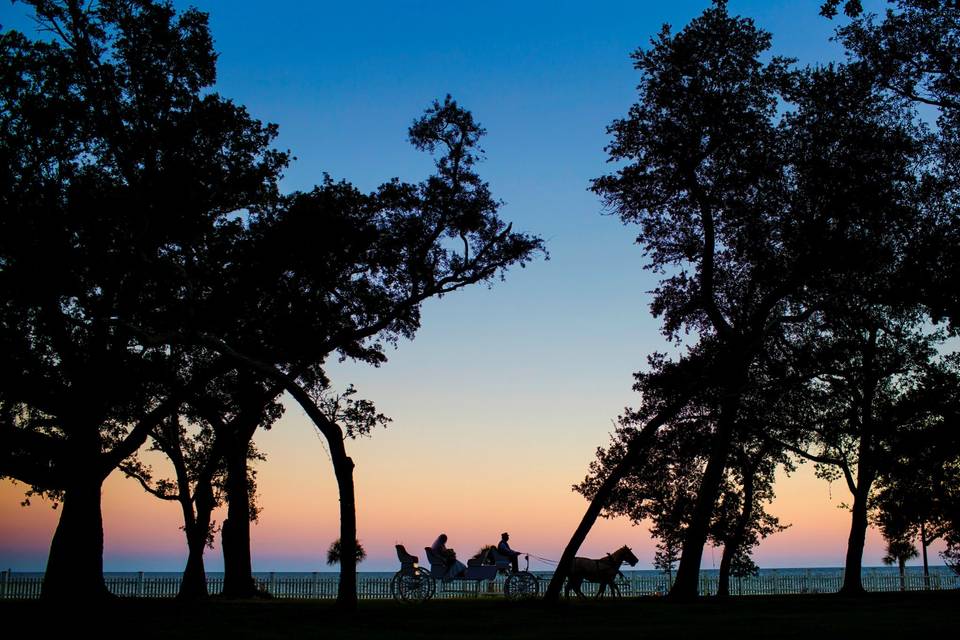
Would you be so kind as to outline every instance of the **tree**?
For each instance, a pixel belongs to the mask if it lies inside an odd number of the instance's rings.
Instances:
[[[164,453],[173,467],[175,480],[161,479],[153,482],[151,469],[132,457],[120,465],[125,474],[137,479],[147,492],[161,499],[179,501],[184,519],[183,527],[188,545],[188,558],[181,581],[178,598],[187,600],[205,598],[208,594],[203,558],[205,548],[212,545],[215,532],[220,529],[212,519],[212,511],[222,504],[228,491],[228,479],[226,455],[228,443],[235,439],[251,413],[261,420],[259,425],[267,429],[282,414],[282,407],[275,402],[263,400],[278,395],[278,389],[252,388],[237,375],[223,377],[182,408],[183,415],[172,416],[151,432],[151,449]],[[235,500],[247,500],[244,510],[234,504],[233,517],[246,517],[252,522],[257,520],[259,509],[256,503],[255,479],[256,473],[249,463],[266,459],[247,439],[244,492],[241,496],[234,490]],[[237,590],[236,584],[243,579],[237,576],[235,556],[244,554],[235,551],[234,555],[225,554],[225,592],[229,595]],[[254,586],[251,574],[249,584]]]
[[[625,516],[636,526],[649,520],[651,537],[657,541],[654,566],[668,575],[668,581],[672,586],[674,566],[679,559],[683,537],[695,502],[697,485],[705,460],[703,452],[704,431],[689,425],[710,421],[701,412],[701,407],[690,404],[679,414],[665,424],[656,435],[656,441],[647,450],[644,465],[631,467],[611,492],[600,515],[609,518]],[[644,420],[634,411],[619,417],[608,446],[597,450],[595,460],[591,462],[588,475],[573,489],[588,499],[593,499],[613,470],[617,468],[629,450],[630,443],[637,438],[638,424],[642,427]]]
[[[327,552],[327,564],[331,566],[341,563],[342,550],[340,540],[338,539],[332,542]],[[358,540],[354,544],[356,563],[359,563],[366,559],[366,552]]]
[[[920,414],[908,432],[897,434],[889,448],[889,455],[882,461],[871,502],[871,516],[888,541],[917,540],[922,555],[925,583],[929,589],[928,547],[935,540],[955,535],[958,498],[958,470],[960,466],[960,435],[956,428],[960,407],[957,396],[960,391],[960,373],[956,354],[930,362],[919,385],[910,392],[910,403]],[[948,556],[951,547],[948,540]]]
[[[881,560],[887,565],[891,565],[895,563],[898,565],[900,580],[900,591],[906,591],[905,570],[905,564],[907,560],[917,557],[918,553],[915,546],[909,538],[901,537],[897,537],[887,538],[885,532],[886,548],[886,554]]]
[[[641,77],[638,102],[611,126],[610,160],[626,163],[622,169],[594,181],[594,190],[624,222],[640,226],[638,240],[651,260],[648,267],[664,275],[653,296],[652,311],[663,318],[664,334],[679,342],[686,331],[696,332],[703,347],[698,352],[712,365],[698,377],[721,400],[720,412],[672,594],[683,599],[696,595],[702,551],[730,452],[751,364],[787,327],[807,321],[830,298],[871,291],[895,268],[900,257],[894,245],[916,225],[916,167],[922,152],[910,113],[894,101],[880,99],[873,84],[854,68],[838,67],[792,72],[786,59],[760,60],[771,39],[748,19],[728,16],[724,2],[718,2],[674,36],[666,27],[648,50],[639,50],[633,56]],[[599,491],[563,556],[572,555],[610,492]],[[623,465],[644,463],[642,454],[624,457]],[[548,588],[548,597],[559,591],[560,571]],[[618,482],[619,471],[610,475],[610,484]]]
[[[361,425],[328,421],[311,398],[328,384],[322,366],[330,354],[377,364],[385,360],[384,345],[415,334],[421,302],[500,275],[510,264],[523,264],[543,248],[540,239],[515,232],[497,216],[498,204],[474,171],[481,128],[449,98],[411,128],[411,141],[424,151],[440,151],[436,175],[418,186],[391,181],[370,195],[329,179],[311,192],[280,197],[275,184],[288,155],[269,148],[277,129],[252,120],[243,109],[207,91],[215,78],[215,60],[205,14],[188,10],[178,16],[167,2],[107,0],[87,5],[75,0],[31,1],[40,22],[60,40],[33,43],[19,33],[4,34],[3,157],[5,163],[2,274],[5,300],[1,342],[11,354],[4,368],[1,472],[48,490],[66,490],[61,535],[54,536],[46,594],[103,593],[99,488],[103,478],[144,443],[150,431],[183,405],[208,393],[210,384],[233,369],[255,391],[235,413],[222,443],[229,511],[223,530],[227,569],[241,594],[250,586],[248,457],[251,437],[278,393],[290,391],[327,437],[342,495],[344,552],[342,600],[355,603],[354,531],[352,465],[342,442]],[[95,401],[83,414],[68,415],[61,405]],[[71,273],[50,272],[56,263],[77,265]]]
[[[0,386],[0,473],[44,490],[63,493],[63,509],[51,547],[42,593],[50,599],[107,596],[102,577],[101,483],[178,407],[226,369],[225,359],[140,343],[128,326],[160,322],[162,315],[181,316],[175,276],[195,258],[198,240],[233,212],[262,206],[276,197],[276,180],[288,157],[269,148],[277,129],[252,119],[244,109],[208,90],[215,80],[215,60],[205,14],[191,9],[177,15],[170,4],[138,0],[31,0],[38,22],[53,38],[39,41],[9,30],[0,39],[0,163],[0,298],[0,341],[5,355]]]
[[[764,508],[766,504],[772,503],[775,496],[773,488],[777,464],[785,464],[788,470],[792,468],[781,456],[772,455],[769,440],[737,447],[733,455],[735,462],[729,472],[728,488],[724,491],[710,537],[724,548],[719,569],[717,596],[722,597],[730,595],[730,577],[742,577],[758,575],[758,568],[751,556],[753,549],[764,539],[775,533],[785,530],[789,525],[782,525],[778,518],[768,513]]]
[[[809,382],[813,411],[808,424],[798,427],[815,452],[792,447],[799,454],[817,463],[819,476],[829,479],[843,479],[853,498],[843,591],[847,593],[862,593],[861,570],[863,548],[873,493],[882,469],[903,451],[897,444],[921,438],[935,406],[928,403],[929,396],[923,392],[930,369],[935,366],[936,350],[942,336],[922,332],[920,315],[901,315],[882,308],[870,307],[851,311],[840,317],[828,315],[816,336],[817,345],[809,347],[819,372]],[[898,531],[891,521],[890,537],[898,541],[906,536],[906,531]]]
[[[901,294],[907,293],[923,301],[935,321],[948,320],[954,329],[960,327],[960,261],[960,219],[956,212],[955,199],[960,180],[960,78],[957,72],[957,61],[960,56],[960,10],[955,3],[920,0],[889,0],[887,10],[880,16],[865,12],[859,0],[829,0],[821,6],[821,13],[831,19],[835,18],[841,5],[848,20],[836,28],[837,39],[845,46],[848,56],[866,69],[886,91],[922,107],[935,127],[935,137],[928,143],[937,158],[927,187],[940,193],[926,212],[927,222],[912,243],[910,250],[914,259],[905,263],[909,268],[897,286]]]
[[[436,154],[436,173],[418,185],[389,181],[372,193],[362,194],[347,182],[328,179],[310,192],[292,194],[236,223],[219,229],[218,251],[208,251],[184,276],[184,288],[191,296],[189,322],[135,327],[145,344],[161,343],[215,351],[248,373],[278,386],[293,397],[324,437],[330,453],[340,494],[342,556],[338,602],[347,609],[356,607],[356,570],[352,545],[356,535],[353,465],[343,440],[367,433],[383,419],[369,402],[345,398],[341,410],[322,401],[329,382],[322,366],[333,355],[376,365],[385,361],[384,345],[413,337],[420,324],[420,304],[478,282],[490,282],[515,264],[523,265],[543,249],[541,239],[516,232],[496,214],[500,206],[473,168],[480,158],[478,143],[484,131],[449,95],[443,102],[436,101],[409,129],[411,143],[419,149]]]
[[[648,519],[652,536],[658,541],[654,565],[670,575],[692,519],[702,477],[709,458],[711,438],[717,426],[719,401],[707,395],[689,403],[660,429],[655,445],[649,449],[645,463],[626,475],[612,493],[603,515],[607,517],[626,516],[637,525]],[[715,546],[723,546],[718,585],[718,595],[729,595],[729,576],[751,575],[757,569],[750,559],[750,551],[761,539],[785,528],[763,508],[766,503],[772,502],[774,473],[777,466],[782,464],[791,469],[779,445],[760,437],[775,419],[765,413],[769,401],[745,398],[740,420],[753,420],[753,426],[740,424],[737,429],[738,436],[732,447],[730,464],[724,476],[709,527],[709,537]],[[636,436],[635,414],[622,417],[608,449],[599,449],[586,479],[574,489],[592,499],[597,488],[619,463],[628,442]],[[644,400],[650,400],[657,392],[658,378],[656,371],[644,376]],[[655,358],[651,365],[663,364]]]

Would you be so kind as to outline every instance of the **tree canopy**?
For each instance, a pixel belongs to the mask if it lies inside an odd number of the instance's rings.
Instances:
[[[33,0],[28,3],[50,38],[33,40],[12,30],[3,34],[0,159],[4,166],[0,197],[4,214],[0,220],[0,342],[6,351],[0,387],[0,474],[63,495],[64,507],[48,565],[44,595],[84,593],[103,594],[99,485],[153,435],[156,444],[175,457],[188,444],[174,421],[178,415],[205,426],[193,472],[208,496],[211,476],[225,459],[225,487],[231,511],[223,546],[245,550],[248,579],[250,498],[247,461],[254,431],[276,418],[276,398],[286,390],[318,412],[314,422],[340,452],[337,475],[342,483],[353,465],[343,452],[343,439],[364,435],[387,419],[350,389],[335,402],[323,365],[331,355],[376,364],[386,361],[385,346],[416,335],[422,302],[479,282],[491,282],[544,252],[540,238],[517,232],[497,215],[500,204],[476,172],[483,128],[449,96],[432,104],[408,129],[411,145],[435,156],[435,173],[416,185],[391,179],[369,194],[326,176],[311,191],[281,194],[278,184],[290,155],[273,147],[278,127],[252,119],[244,108],[214,92],[216,56],[204,13],[150,0]],[[353,553],[345,547],[344,576],[353,570]],[[356,532],[344,532],[348,548]],[[196,533],[206,539],[207,524]]]

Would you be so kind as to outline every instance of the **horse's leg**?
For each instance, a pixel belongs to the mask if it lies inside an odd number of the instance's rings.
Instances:
[[[585,594],[582,592],[581,587],[583,580],[583,576],[577,576],[572,582],[572,588],[579,598],[586,598]]]

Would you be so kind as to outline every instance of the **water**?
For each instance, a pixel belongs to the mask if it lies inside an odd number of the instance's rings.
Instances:
[[[759,578],[806,576],[817,578],[843,575],[843,567],[814,567],[812,568],[760,568]],[[262,580],[292,578],[301,578],[316,575],[321,579],[337,579],[338,572],[305,572],[254,572],[254,577]],[[868,578],[872,576],[885,577],[892,577],[900,575],[897,566],[877,566],[862,568],[862,576]],[[656,570],[630,570],[625,566],[622,571],[626,578],[652,578],[665,575]],[[949,567],[942,565],[929,566],[930,576],[952,577],[953,572]],[[391,578],[395,572],[369,572],[361,571],[357,573],[359,579]],[[143,572],[144,578],[179,578],[183,572]],[[139,572],[104,572],[104,578],[131,578],[139,576]],[[923,576],[922,566],[907,566],[906,576]],[[11,576],[32,577],[43,577],[43,572],[12,572]],[[717,578],[719,571],[715,569],[702,569],[701,576],[705,578]],[[206,572],[209,579],[223,579],[223,572]],[[550,578],[552,571],[532,571],[541,578]]]

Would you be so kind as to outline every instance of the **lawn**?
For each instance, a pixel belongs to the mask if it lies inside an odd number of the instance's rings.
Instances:
[[[600,640],[616,638],[806,638],[820,640],[836,637],[905,638],[952,637],[960,621],[960,592],[934,592],[930,593],[874,594],[857,599],[834,596],[772,596],[735,598],[721,602],[710,599],[688,605],[655,599],[573,602],[552,609],[541,603],[514,605],[501,600],[457,601],[435,601],[416,606],[384,601],[363,601],[356,615],[339,614],[327,601],[217,601],[188,605],[170,601],[126,600],[73,612],[54,610],[38,601],[0,602],[0,615],[9,623],[14,620],[43,636],[73,637],[79,631],[89,631],[106,638],[133,638],[208,639],[221,637],[270,639],[313,638],[470,638],[522,639],[533,638],[585,638]]]

